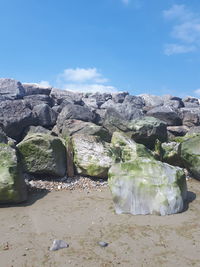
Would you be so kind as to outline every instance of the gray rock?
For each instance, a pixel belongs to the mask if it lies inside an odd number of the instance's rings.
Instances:
[[[26,96],[33,95],[37,95],[37,94],[41,95],[45,95],[49,96],[51,92],[52,88],[53,87],[43,86],[42,86],[36,83],[24,83],[22,84],[25,90],[25,94]]]
[[[60,249],[67,248],[69,247],[69,243],[68,245],[65,241],[61,240],[54,240],[52,246],[50,247],[50,251],[56,251]]]
[[[65,100],[66,100],[71,103],[82,105],[83,104],[82,100],[83,94],[81,93],[75,93],[71,91],[56,89],[57,88],[53,88],[50,95],[53,99],[55,103],[59,105]]]
[[[190,128],[188,132],[187,133],[188,136],[196,134],[200,134],[200,126],[195,126],[191,128]]]
[[[197,103],[195,104],[199,105],[199,99],[194,97],[188,96],[183,99],[184,104],[185,102],[192,103]]]
[[[198,108],[199,106],[200,105],[194,102],[184,102],[184,107],[187,108]]]
[[[52,132],[47,129],[41,126],[30,126],[28,127],[24,130],[23,139],[26,135],[31,134],[37,133],[52,134],[50,133]]]
[[[132,138],[137,142],[145,145],[150,149],[154,148],[155,143],[157,139],[163,142],[167,141],[167,132],[166,123],[160,120],[153,117],[145,117],[140,119],[134,120],[129,123],[129,128],[131,131],[130,133]]]
[[[96,101],[96,105],[97,103],[98,108],[100,108],[102,104],[103,104],[107,101],[112,98],[111,94],[107,93],[101,93],[103,94],[96,92],[98,93],[90,94],[85,94],[85,98],[86,97],[90,99],[95,99]]]
[[[144,99],[142,97],[136,96],[127,95],[125,98],[124,102],[122,103],[125,105],[130,105],[134,107],[134,108],[141,109],[144,107],[145,103]]]
[[[200,109],[199,107],[197,108],[181,108],[179,111],[180,116],[182,120],[183,124],[184,125],[188,127],[191,127],[200,125]]]
[[[32,125],[36,125],[36,121],[34,117],[33,116],[32,111],[27,107],[26,103],[22,100],[18,100],[10,101],[12,100],[8,100],[0,102],[0,122],[3,126],[3,128],[7,136],[12,138],[16,140],[20,139],[23,132],[26,127]]]
[[[32,110],[34,106],[42,104],[46,104],[50,106],[51,108],[52,104],[52,99],[47,95],[28,95],[30,96],[26,96],[25,95],[24,100],[27,104],[28,105],[29,105]]]
[[[116,103],[123,103],[125,98],[126,97],[130,94],[127,92],[115,92],[117,93],[112,93],[112,100]]]
[[[175,136],[184,136],[189,130],[190,129],[186,126],[182,125],[180,126],[168,126],[167,129],[169,132]]]
[[[160,106],[164,104],[164,100],[163,97],[154,95],[144,94],[142,94],[138,96],[142,97],[145,103],[145,106],[152,107]]]
[[[40,126],[47,126],[45,127],[54,126],[56,124],[57,116],[58,118],[58,113],[53,110],[46,104],[39,104],[41,105],[36,105],[33,109],[33,113],[35,118],[37,122]]]
[[[168,126],[177,126],[182,124],[182,121],[179,115],[177,110],[171,107],[167,106],[158,106],[160,107],[156,107],[147,112],[147,115],[150,116],[157,118],[167,123]]]
[[[99,241],[101,242],[98,242],[98,245],[101,247],[107,247],[108,245],[108,243],[103,241]]]
[[[19,81],[13,80],[15,79],[0,78],[0,100],[9,100],[20,99],[24,97],[25,91],[22,85]]]
[[[182,107],[184,107],[184,103],[180,100],[166,100],[168,101],[164,101],[164,106],[168,106],[174,108],[174,109],[178,109]]]
[[[84,103],[87,107],[88,107],[93,111],[97,109],[98,109],[98,107],[97,100],[94,98],[84,98],[82,99]]]

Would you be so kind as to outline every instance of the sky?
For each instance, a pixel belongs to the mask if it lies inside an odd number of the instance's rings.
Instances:
[[[127,91],[131,94],[136,95],[144,93],[159,95],[170,94],[183,97],[188,95],[200,97],[200,0],[194,0],[61,0],[0,0],[0,77],[14,78],[22,82],[33,82],[53,86],[58,88],[79,91],[104,92]]]

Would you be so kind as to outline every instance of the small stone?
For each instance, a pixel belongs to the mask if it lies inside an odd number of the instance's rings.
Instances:
[[[65,241],[61,240],[54,240],[52,246],[50,247],[50,251],[55,251],[60,249],[67,248],[69,247],[69,243],[68,245]]]
[[[98,245],[102,247],[107,247],[108,245],[108,243],[103,241],[100,241],[99,243],[98,241]]]

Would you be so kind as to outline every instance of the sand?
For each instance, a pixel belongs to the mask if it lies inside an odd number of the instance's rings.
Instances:
[[[200,182],[193,180],[188,181],[189,199],[188,209],[182,213],[163,217],[150,215],[143,216],[121,215],[115,214],[110,192],[108,188],[103,188],[102,192],[94,191],[89,192],[69,191],[64,191],[34,194],[31,195],[27,204],[14,207],[9,207],[1,206],[0,211],[0,267],[14,266],[20,267],[31,266],[35,267],[48,266],[93,266],[97,267],[120,266],[200,266]],[[58,251],[48,251],[54,239],[61,239],[69,243],[69,247]],[[102,248],[96,243],[100,241],[104,241],[109,243],[108,247]]]

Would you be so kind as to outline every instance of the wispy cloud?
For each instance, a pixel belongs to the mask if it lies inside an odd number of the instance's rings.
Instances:
[[[114,86],[106,84],[108,83],[108,79],[103,76],[96,68],[68,68],[70,69],[66,69],[61,73],[57,76],[57,79],[56,86],[62,89],[83,92],[114,92],[119,91]]]
[[[171,37],[177,40],[179,42],[165,45],[164,52],[167,55],[186,53],[196,51],[200,46],[200,16],[195,13],[188,10],[186,6],[184,5],[173,5],[170,9],[166,10],[163,11],[163,15],[166,20],[171,21],[174,23],[172,27],[171,33]]]
[[[128,5],[130,2],[130,0],[121,0],[123,4],[124,3],[126,5]]]
[[[42,81],[38,83],[39,86],[44,87],[51,87],[50,83],[47,81]]]
[[[197,89],[193,92],[197,95],[200,96],[200,87],[199,89]]]

